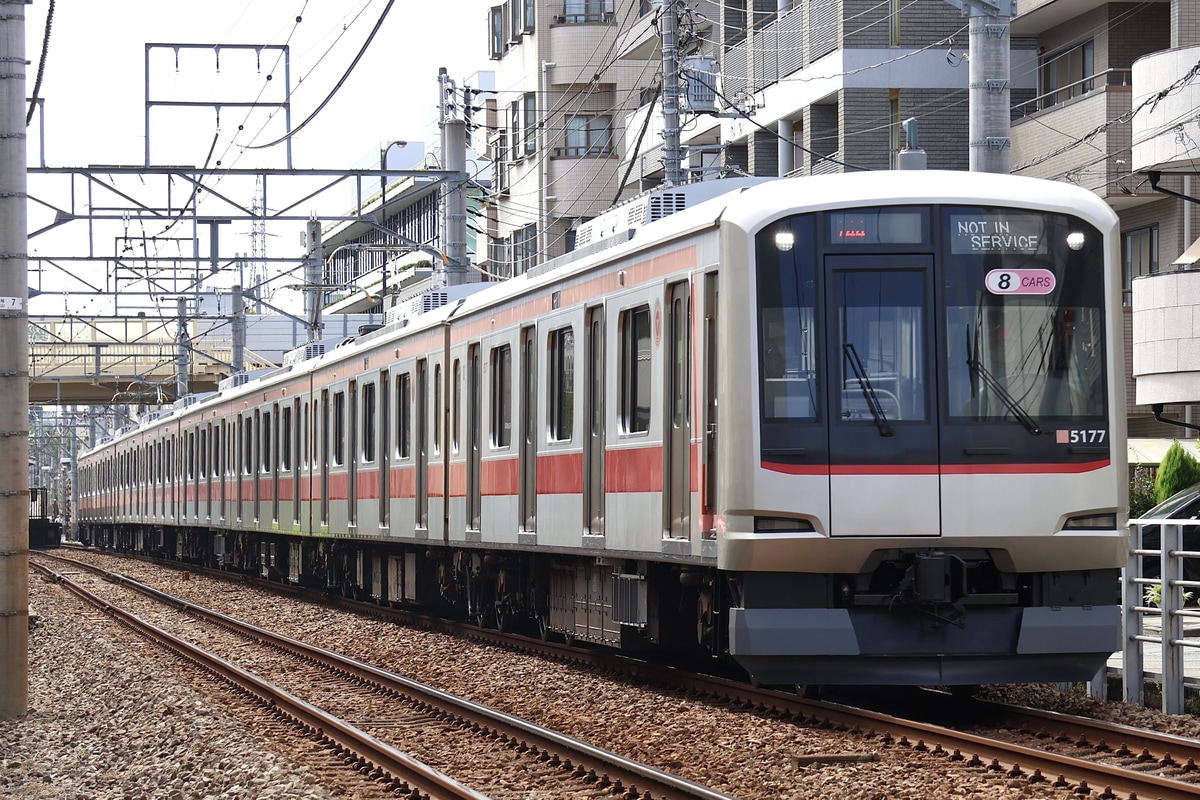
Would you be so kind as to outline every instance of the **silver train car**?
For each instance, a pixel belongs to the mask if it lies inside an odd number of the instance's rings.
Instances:
[[[1102,667],[1118,641],[1117,577],[1126,557],[1126,472],[1117,217],[1093,194],[1070,185],[988,174],[908,171],[707,183],[655,192],[587,223],[574,251],[505,282],[444,289],[415,299],[432,307],[324,353],[156,412],[80,458],[79,520],[82,540],[104,547],[167,555],[375,598],[380,603],[442,608],[482,624],[628,649],[668,648],[733,659],[762,684],[974,684],[1088,679]]]

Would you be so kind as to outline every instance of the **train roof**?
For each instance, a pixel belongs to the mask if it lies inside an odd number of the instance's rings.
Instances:
[[[730,203],[722,218],[754,231],[777,218],[800,212],[866,205],[899,205],[928,203],[992,205],[1022,208],[1034,208],[1084,216],[1102,226],[1117,224],[1118,218],[1109,206],[1093,192],[1073,184],[1030,177],[991,173],[936,170],[888,170],[825,175],[764,182],[749,188]]]
[[[716,228],[724,219],[752,233],[786,215],[843,207],[929,203],[976,204],[1034,208],[1084,216],[1102,226],[1116,226],[1118,219],[1110,207],[1093,192],[1071,184],[1021,176],[941,170],[889,170],[782,178],[732,178],[651,191],[620,204],[581,227],[587,233],[576,250],[533,267],[528,272],[505,281],[427,290],[446,296],[423,312],[315,352],[313,357],[225,381],[218,392],[182,398],[172,406],[150,413],[138,424],[127,426],[102,444],[129,436],[153,423],[167,421],[194,407],[232,400],[345,358],[346,350],[377,346],[395,338],[434,328],[460,313],[468,313],[518,296],[533,287],[611,259],[630,255],[702,230]]]

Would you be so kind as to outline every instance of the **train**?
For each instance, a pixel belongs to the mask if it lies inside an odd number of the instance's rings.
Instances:
[[[650,191],[579,226],[574,249],[506,281],[427,286],[404,297],[405,314],[329,348],[311,347],[275,370],[229,378],[216,393],[182,398],[97,444],[79,459],[78,537],[98,547],[162,555],[406,606],[437,609],[486,626],[637,652],[689,653],[739,667],[752,681],[769,686],[992,684],[1090,679],[1118,646],[1120,570],[1127,560],[1124,380],[1118,219],[1097,196],[1074,185],[1006,175],[900,170],[768,179],[729,178]]]
[[[52,515],[52,503],[49,489],[44,487],[30,487],[30,501],[28,519],[28,539],[30,548],[40,550],[57,548],[61,546],[64,525],[61,520]]]

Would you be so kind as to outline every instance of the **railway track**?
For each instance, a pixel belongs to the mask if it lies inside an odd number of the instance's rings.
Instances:
[[[497,774],[505,782],[517,771],[537,788],[564,797],[618,796],[636,800],[730,800],[730,796],[528,722],[319,647],[292,639],[183,600],[124,576],[61,557],[38,555],[30,564],[147,638],[226,680],[263,704],[272,705],[358,770],[365,771],[397,793],[418,797],[479,800],[496,795],[483,793],[406,754],[423,740],[438,739],[438,751],[469,755],[477,786],[482,774]],[[187,639],[142,618],[41,562],[50,557],[101,576],[106,583],[132,590],[187,616],[176,615],[176,626],[189,628]],[[196,629],[195,621],[222,629],[227,637]],[[490,758],[496,766],[492,771],[481,765]],[[299,691],[311,696],[312,703],[297,696]],[[530,786],[523,786],[514,796],[523,796]],[[254,672],[231,661],[253,665]],[[188,640],[206,640],[203,648]]]
[[[1132,798],[1191,798],[1200,792],[1196,764],[1195,741],[1066,715],[1030,710],[1023,717],[1008,706],[990,711],[982,729],[965,730],[851,706],[803,699],[791,694],[760,689],[739,682],[693,674],[572,648],[556,647],[525,639],[509,640],[508,646],[525,651],[543,648],[557,657],[590,664],[598,670],[637,676],[640,680],[677,689],[717,705],[732,706],[770,721],[803,729],[848,733],[867,742],[864,748],[912,754],[911,758],[933,759],[1003,777],[1011,785],[1028,784],[1048,793],[1058,790],[1063,797]],[[802,753],[794,760],[798,769],[807,763],[833,763],[837,753]],[[496,631],[474,631],[474,637],[503,642],[507,637]]]

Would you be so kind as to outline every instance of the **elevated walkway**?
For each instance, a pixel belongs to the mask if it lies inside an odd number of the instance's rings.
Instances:
[[[177,322],[137,317],[94,320],[79,317],[29,318],[30,377],[29,402],[69,405],[99,405],[118,403],[158,405],[176,400],[179,348],[176,340]],[[188,321],[189,352],[188,393],[215,391],[220,380],[231,374],[232,338],[214,334],[212,320],[202,319]],[[275,366],[273,362],[247,349],[242,355],[246,371]]]

